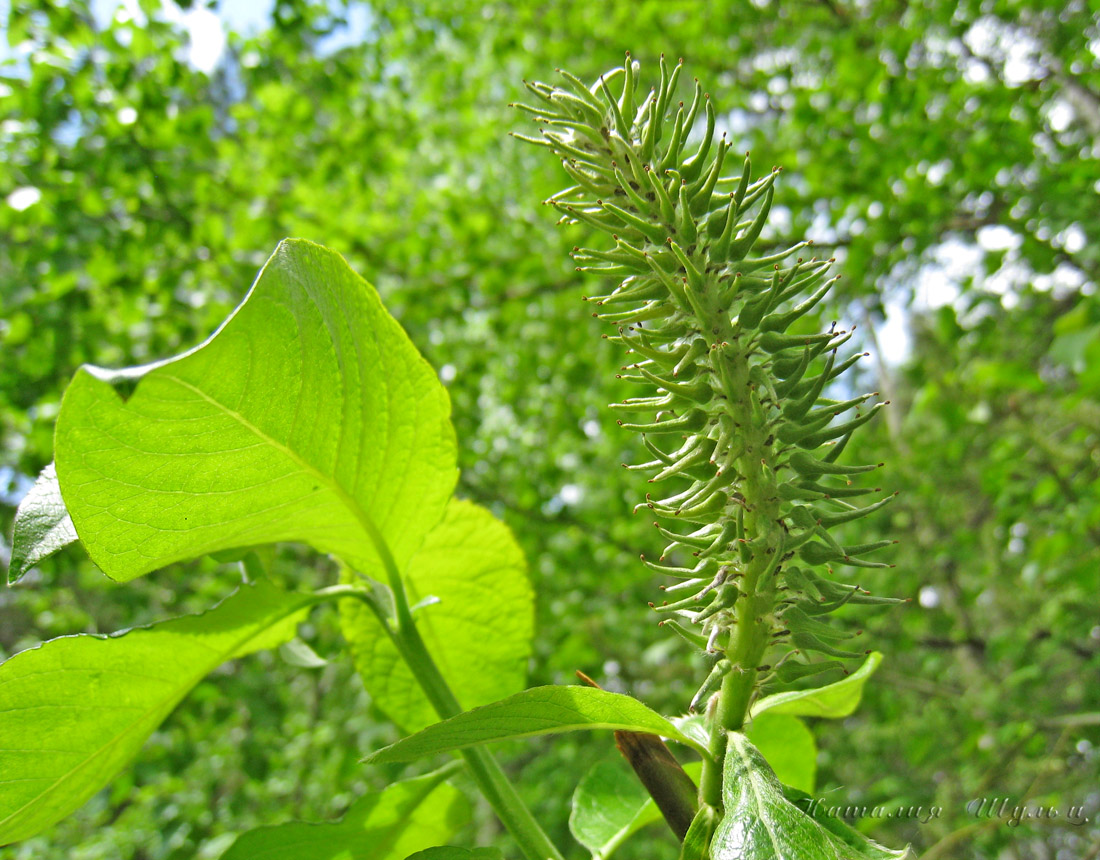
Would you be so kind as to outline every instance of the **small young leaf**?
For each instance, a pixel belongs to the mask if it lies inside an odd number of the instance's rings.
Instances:
[[[697,744],[705,746],[709,744],[709,732],[704,714],[700,713],[693,713],[671,718],[672,721],[681,732],[695,740]]]
[[[434,725],[365,757],[364,762],[376,764],[398,761],[410,761],[423,757],[493,742],[580,730],[605,729],[654,733],[693,746],[706,756],[707,749],[680,732],[671,722],[632,697],[583,686],[543,686],[529,689],[500,701],[471,710]]]
[[[778,693],[764,697],[755,703],[750,716],[755,717],[767,711],[783,714],[839,719],[850,715],[859,704],[863,686],[882,661],[882,653],[872,651],[858,670],[843,679],[819,688]]]
[[[573,836],[599,860],[606,860],[629,837],[645,826],[664,820],[655,803],[623,760],[615,759],[600,762],[587,773],[574,792],[569,825]],[[683,768],[693,780],[699,780],[701,763],[692,761]]]
[[[220,860],[404,860],[412,852],[419,852],[449,838],[467,822],[470,816],[469,804],[460,792],[445,782],[446,772],[435,773],[391,784],[382,791],[365,795],[354,803],[339,822],[315,823],[294,822],[257,828],[240,835]],[[415,857],[454,858],[479,856],[464,854],[426,854],[416,853]],[[462,849],[430,849],[457,851]]]
[[[0,665],[0,846],[35,835],[78,808],[116,774],[179,702],[208,673],[227,660],[279,644],[293,637],[302,612],[319,599],[311,595],[285,593],[266,581],[241,588],[213,610],[109,637],[84,635],[61,637],[20,653]]]
[[[730,732],[722,786],[724,814],[711,843],[711,860],[852,860],[906,860],[912,856],[908,850],[892,851],[864,837],[855,842],[839,837],[785,797],[782,785],[761,754],[743,734]]]
[[[660,820],[660,814],[652,800],[629,768],[621,759],[600,762],[586,774],[574,792],[569,823],[570,831],[577,840],[592,852],[594,857],[606,858],[631,834],[646,824]]]
[[[61,496],[54,463],[50,463],[42,471],[31,489],[19,505],[15,517],[12,549],[8,577],[9,584],[16,582],[33,566],[78,539],[77,534]]]

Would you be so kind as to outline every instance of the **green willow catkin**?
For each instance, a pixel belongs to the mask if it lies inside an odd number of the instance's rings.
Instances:
[[[861,506],[850,500],[882,491],[855,485],[853,478],[877,466],[844,466],[837,462],[851,435],[883,406],[867,394],[838,401],[825,396],[860,356],[838,357],[851,331],[805,332],[804,317],[825,297],[834,280],[825,280],[831,261],[793,257],[808,241],[775,255],[751,256],[769,213],[778,169],[753,182],[747,155],[740,175],[723,176],[732,144],[715,136],[716,108],[696,80],[690,103],[673,103],[683,63],[671,67],[661,58],[661,82],[644,100],[638,97],[638,63],[626,63],[590,87],[564,71],[562,87],[526,82],[538,104],[517,106],[543,126],[540,138],[517,136],[557,154],[574,184],[545,202],[561,212],[563,223],[581,222],[610,235],[613,242],[601,249],[574,248],[577,270],[618,282],[607,294],[586,298],[616,331],[604,337],[626,348],[629,363],[621,375],[646,390],[643,395],[614,404],[623,427],[638,432],[652,459],[626,468],[650,473],[653,490],[638,507],[651,513],[668,544],[658,560],[643,558],[645,565],[681,581],[665,589],[671,599],[654,608],[677,617],[669,626],[701,648],[733,657],[742,673],[768,669],[783,682],[838,666],[834,660],[815,663],[789,657],[814,651],[831,659],[863,655],[838,644],[853,636],[820,618],[845,604],[897,602],[871,596],[858,584],[843,584],[821,574],[831,566],[886,567],[864,557],[891,541],[842,546],[829,531],[881,508],[892,496]],[[695,703],[720,684],[732,663],[723,658],[700,691]],[[774,668],[759,666],[765,651],[778,643],[787,649]]]

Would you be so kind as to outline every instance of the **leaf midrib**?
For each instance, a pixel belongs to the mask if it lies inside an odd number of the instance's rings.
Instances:
[[[215,399],[198,387],[174,375],[164,374],[163,378],[180,386],[231,418],[262,441],[287,457],[302,470],[325,485],[352,514],[368,537],[387,571],[396,574],[396,565],[388,545],[370,516],[353,496],[336,480],[335,476],[324,473],[292,448],[271,436],[247,419],[244,415]]]

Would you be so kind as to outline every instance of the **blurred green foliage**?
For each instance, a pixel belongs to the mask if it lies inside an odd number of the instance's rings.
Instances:
[[[836,256],[845,279],[820,319],[859,323],[868,350],[902,358],[863,364],[868,383],[894,401],[886,419],[852,443],[851,462],[887,461],[882,480],[902,491],[897,503],[862,529],[900,538],[892,570],[867,574],[875,592],[913,598],[906,608],[875,613],[863,640],[887,655],[857,714],[838,724],[817,723],[819,794],[840,803],[944,806],[940,818],[863,821],[872,836],[947,858],[1094,857],[1100,852],[1100,299],[1100,20],[1086,3],[802,0],[792,2],[472,3],[461,0],[371,4],[276,0],[262,29],[230,36],[220,63],[208,74],[189,62],[186,29],[153,0],[127,5],[14,1],[9,12],[0,75],[0,431],[0,531],[7,540],[18,495],[51,457],[53,421],[66,383],[80,363],[125,366],[174,354],[202,340],[243,296],[258,267],[283,236],[303,236],[338,250],[372,283],[450,388],[461,449],[461,494],[493,507],[521,537],[539,593],[539,636],[531,683],[567,682],[578,667],[668,713],[682,712],[703,668],[646,613],[658,582],[636,559],[661,541],[631,508],[645,490],[617,464],[636,461],[635,440],[617,429],[603,405],[624,395],[613,377],[621,361],[578,300],[597,286],[573,271],[566,252],[585,237],[535,205],[563,184],[555,167],[505,134],[526,124],[507,109],[525,78],[549,78],[557,65],[592,79],[631,51],[651,76],[659,52],[681,57],[728,112],[723,127],[757,164],[783,166],[770,244],[810,236]],[[9,858],[216,858],[234,830],[296,818],[333,818],[386,776],[356,763],[363,753],[393,738],[343,657],[308,671],[265,653],[214,675],[156,733],[133,770],[48,834],[2,852]],[[114,630],[210,606],[240,575],[207,559],[166,569],[125,587],[109,583],[75,548],[43,564],[19,586],[0,593],[0,657],[62,633]],[[505,747],[502,751],[540,819],[573,858],[585,856],[566,831],[571,791],[595,758],[615,755],[609,736],[596,735]],[[974,818],[965,806],[981,796],[1059,806],[1062,820],[1017,826]],[[285,546],[278,568],[286,582],[333,582],[332,565]],[[324,657],[341,648],[335,618],[319,609],[302,635]],[[500,836],[486,814],[466,843]],[[1070,805],[1085,805],[1090,824],[1067,824]],[[656,856],[652,839],[620,856]]]

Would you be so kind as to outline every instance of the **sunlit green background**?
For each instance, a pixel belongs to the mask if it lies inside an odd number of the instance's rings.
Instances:
[[[566,183],[552,157],[507,135],[532,130],[507,104],[522,95],[522,79],[552,79],[558,65],[591,79],[632,51],[650,80],[659,54],[682,58],[722,110],[721,126],[761,169],[783,166],[769,246],[808,236],[836,258],[844,280],[821,318],[859,324],[863,382],[893,404],[853,445],[852,461],[886,461],[881,480],[902,493],[888,514],[860,526],[898,541],[891,570],[867,572],[863,586],[912,600],[903,608],[858,613],[866,644],[888,655],[855,717],[813,726],[821,750],[818,794],[831,802],[943,807],[939,819],[863,822],[873,837],[942,858],[1071,860],[1100,857],[1100,209],[1100,17],[1084,1],[806,0],[799,2],[244,2],[191,4],[7,3],[0,83],[0,557],[7,557],[14,505],[51,454],[51,428],[65,384],[79,364],[130,365],[173,354],[203,339],[242,297],[261,263],[284,235],[306,237],[337,249],[373,284],[450,388],[462,453],[460,493],[492,507],[521,538],[541,597],[532,683],[569,682],[578,668],[671,714],[684,710],[704,669],[680,642],[657,628],[646,606],[659,583],[636,559],[661,547],[647,520],[629,512],[645,490],[619,463],[637,461],[634,437],[618,430],[603,406],[623,396],[613,376],[621,360],[579,298],[597,287],[575,272],[566,252],[586,237],[538,203]],[[393,736],[346,662],[333,615],[318,611],[302,634],[330,665],[297,670],[268,653],[225,668],[200,686],[152,738],[134,767],[79,812],[39,838],[0,852],[5,858],[217,858],[236,832],[262,823],[338,817],[359,793],[405,771],[365,769],[357,759]],[[112,585],[74,548],[0,594],[0,657],[68,632],[106,632],[209,606],[232,588],[240,574],[209,559],[164,570],[127,586]],[[594,733],[502,749],[527,801],[572,859],[586,856],[566,830],[572,788],[595,760],[616,755],[610,736]],[[968,815],[967,803],[985,796],[1060,808],[1062,819],[1014,827]],[[332,581],[331,564],[285,547],[279,576],[308,583]],[[657,828],[621,857],[675,857],[672,839]],[[467,842],[510,844],[484,809]],[[1089,824],[1067,824],[1069,807],[1084,805]]]

